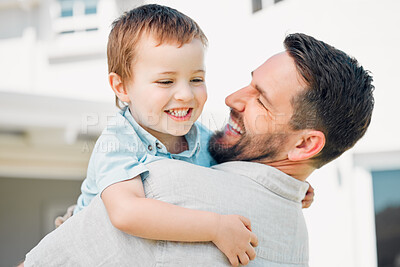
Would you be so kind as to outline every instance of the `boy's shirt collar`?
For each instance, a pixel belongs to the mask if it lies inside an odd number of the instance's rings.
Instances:
[[[128,105],[119,112],[130,124],[139,137],[145,145],[149,153],[156,155],[157,153],[166,154],[176,155],[180,157],[186,157],[190,158],[196,155],[200,149],[200,138],[198,126],[195,122],[189,131],[185,136],[188,143],[189,149],[178,154],[172,154],[168,152],[164,144],[155,137],[149,133],[138,124],[131,114]]]

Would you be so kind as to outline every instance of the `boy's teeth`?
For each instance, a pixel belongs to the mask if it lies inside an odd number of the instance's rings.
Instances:
[[[189,111],[189,109],[170,109],[172,110],[167,110],[168,113],[176,117],[182,117],[186,116]]]
[[[235,130],[241,134],[243,134],[243,131],[239,125],[234,121],[233,121],[231,117],[229,118],[229,122],[228,122],[231,127]]]

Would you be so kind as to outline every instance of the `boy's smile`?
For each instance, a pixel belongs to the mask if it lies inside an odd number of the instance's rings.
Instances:
[[[169,115],[170,119],[171,117],[173,120],[180,121],[185,121],[190,119],[193,109],[194,108],[181,108],[177,109],[172,109],[164,111]]]
[[[120,100],[128,103],[132,115],[135,119],[144,129],[164,143],[169,143],[186,134],[200,115],[207,97],[205,81],[204,52],[204,46],[200,40],[195,38],[190,42],[179,47],[176,43],[166,42],[161,44],[148,34],[143,34],[135,52],[138,56],[132,63],[132,78],[124,84],[125,93]]]

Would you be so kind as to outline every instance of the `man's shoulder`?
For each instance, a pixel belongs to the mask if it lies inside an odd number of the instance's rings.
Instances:
[[[191,176],[197,176],[203,173],[212,173],[217,171],[208,167],[205,167],[181,160],[176,160],[166,158],[151,162],[146,165],[150,172],[150,176],[155,178],[161,176],[165,177],[169,175],[178,176],[182,174],[191,174]]]
[[[227,177],[240,177],[251,178],[256,176],[260,173],[266,176],[270,173],[279,173],[279,171],[272,167],[263,164],[250,162],[238,161],[233,161],[215,165],[210,168],[197,165],[184,161],[169,159],[163,159],[147,164],[151,176],[157,179],[160,175],[164,177],[171,175],[178,178],[181,175],[190,175],[191,179],[196,179],[196,177],[203,177],[205,181],[209,181],[214,175],[220,178]],[[203,176],[207,174],[207,177]]]
[[[274,167],[262,163],[239,161],[233,161],[213,166],[212,168],[220,171],[242,176],[246,177],[265,187],[265,188],[286,199],[296,202],[300,202],[304,197],[309,186],[308,183],[301,181],[289,175]]]
[[[277,169],[268,165],[260,163],[255,162],[243,161],[229,161],[212,166],[213,169],[230,172],[246,173],[250,176],[252,174],[247,171],[250,169],[252,170],[266,172],[264,171],[271,172],[275,172],[278,170]]]
[[[274,173],[276,169],[262,164],[247,162],[230,162],[218,165],[212,168],[206,168],[185,162],[169,160],[162,160],[147,165],[151,174],[145,182],[145,192],[150,189],[155,199],[192,209],[205,210],[222,214],[239,214],[251,219],[253,231],[258,235],[260,241],[257,254],[259,259],[257,266],[291,266],[289,262],[297,263],[293,266],[304,266],[308,259],[307,231],[299,202],[292,199],[293,193],[298,188],[294,187],[288,188],[272,175],[266,175],[265,171]],[[197,259],[197,251],[211,249],[208,245],[196,247],[178,243],[166,243],[171,259],[184,258],[189,252],[194,263]],[[269,265],[269,262],[280,262],[284,265]],[[199,258],[206,253],[198,252]],[[268,182],[257,178],[264,177]],[[215,251],[215,256],[219,257],[218,251]]]
[[[260,178],[264,178],[276,176],[280,177],[283,176],[288,176],[282,172],[275,168],[265,164],[253,162],[243,161],[229,161],[212,166],[211,168],[217,171],[231,174],[232,175],[244,176],[253,180],[259,180]]]

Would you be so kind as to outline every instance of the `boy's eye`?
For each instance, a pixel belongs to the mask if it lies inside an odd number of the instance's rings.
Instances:
[[[200,77],[191,79],[191,82],[197,83],[201,83],[205,81],[204,80],[203,78],[198,78]]]
[[[173,83],[173,81],[169,80],[163,80],[155,82],[162,85],[169,85]]]

